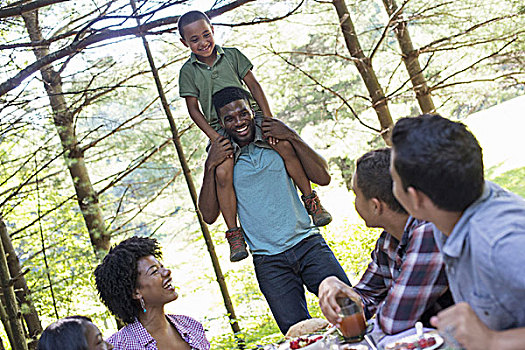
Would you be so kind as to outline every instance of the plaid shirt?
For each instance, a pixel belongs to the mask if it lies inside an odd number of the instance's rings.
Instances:
[[[108,338],[107,341],[114,346],[114,350],[158,350],[156,341],[137,319],[134,323],[129,324]],[[166,315],[171,324],[174,326],[184,340],[190,345],[191,349],[200,350],[210,350],[210,344],[206,338],[203,326],[197,321],[190,317],[181,315]]]
[[[429,319],[439,311],[453,304],[449,289],[442,256],[435,243],[432,224],[409,217],[402,238],[400,242],[388,233],[383,231],[372,254],[372,260],[360,281],[353,289],[361,296],[365,306],[367,317],[376,314],[382,330],[387,334],[394,334],[414,326],[419,319],[428,325]]]

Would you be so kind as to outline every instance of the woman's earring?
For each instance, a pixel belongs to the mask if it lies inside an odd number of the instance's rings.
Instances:
[[[146,313],[147,309],[146,311],[145,303],[142,297],[138,300],[140,300],[140,304],[142,308],[144,313]]]

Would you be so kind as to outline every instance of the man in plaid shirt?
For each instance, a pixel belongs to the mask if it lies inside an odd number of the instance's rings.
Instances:
[[[319,301],[323,315],[335,325],[341,321],[338,315],[339,307],[336,301],[337,297],[346,296],[363,302],[366,317],[370,318],[375,314],[382,330],[387,334],[394,334],[412,327],[419,320],[428,325],[431,317],[441,310],[453,304],[444,268],[443,259],[435,243],[433,227],[430,223],[410,217],[393,196],[392,189],[392,180],[389,171],[391,149],[385,148],[366,153],[358,160],[352,184],[355,195],[355,206],[358,213],[364,220],[368,227],[380,227],[384,229],[372,254],[372,260],[360,281],[353,289],[333,276],[325,279],[319,287]]]

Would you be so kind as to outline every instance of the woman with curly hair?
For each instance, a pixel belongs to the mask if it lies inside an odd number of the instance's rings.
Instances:
[[[83,316],[70,316],[61,319],[49,325],[43,332],[40,337],[37,350],[54,350],[58,349],[65,350],[107,350],[114,349],[112,345],[104,341],[100,332],[96,325],[93,324],[90,318]]]
[[[185,349],[208,350],[210,345],[205,335],[203,327],[199,322],[188,316],[164,314],[164,305],[179,297],[172,284],[171,271],[163,266],[159,260],[162,256],[157,240],[143,237],[133,237],[123,241],[111,249],[102,262],[95,270],[95,278],[98,291],[103,302],[113,314],[122,320],[127,325],[107,339],[118,350],[133,350],[146,349],[150,350],[167,349]]]

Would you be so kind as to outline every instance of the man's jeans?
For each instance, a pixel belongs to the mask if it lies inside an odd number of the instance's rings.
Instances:
[[[281,332],[285,334],[291,326],[302,320],[310,318],[306,302],[305,293],[303,285],[311,292],[317,295],[319,285],[326,277],[335,276],[350,286],[350,282],[333,253],[319,233],[306,238],[290,249],[282,253],[274,255],[253,255],[253,259],[256,275],[260,288],[268,303]]]

